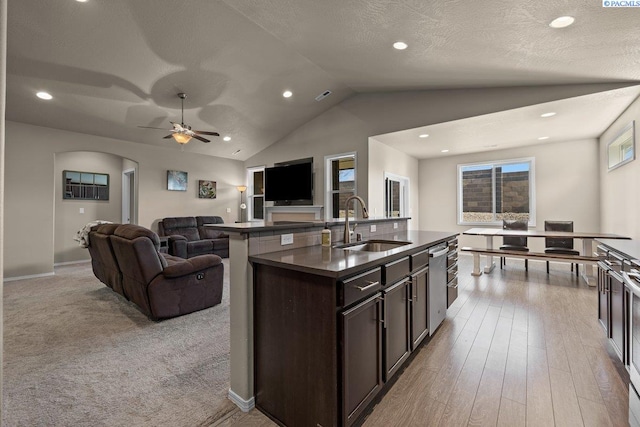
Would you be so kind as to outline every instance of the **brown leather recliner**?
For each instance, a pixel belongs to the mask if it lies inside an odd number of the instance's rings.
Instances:
[[[103,283],[119,294],[127,298],[123,291],[122,278],[122,274],[118,266],[110,239],[116,229],[121,224],[101,224],[103,225],[94,226],[89,233],[89,244],[88,249],[91,257],[92,267],[95,276]]]
[[[220,257],[212,254],[195,257],[188,260],[159,253],[159,239],[156,233],[138,225],[125,224],[118,225],[109,238],[112,245],[116,263],[122,275],[122,284],[123,294],[140,308],[142,312],[154,320],[165,319],[182,315],[214,306],[221,302],[223,285],[223,265]],[[90,242],[94,236],[90,234]]]
[[[189,258],[204,254],[215,254],[225,258],[229,256],[229,236],[225,233],[208,228],[204,225],[209,223],[218,224],[223,223],[222,218],[217,216],[204,216],[200,217],[171,217],[165,218],[158,223],[158,228],[159,236],[168,236],[168,246],[169,254],[184,258]]]

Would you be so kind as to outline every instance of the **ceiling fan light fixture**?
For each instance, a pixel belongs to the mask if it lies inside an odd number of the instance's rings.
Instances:
[[[173,135],[172,135],[176,142],[177,142],[180,144],[186,144],[190,141],[192,137],[188,135],[180,133],[173,133]]]
[[[223,136],[223,141],[227,142],[231,141],[231,137],[229,136],[225,136],[224,138]]]

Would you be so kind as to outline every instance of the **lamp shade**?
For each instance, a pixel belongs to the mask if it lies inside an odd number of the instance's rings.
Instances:
[[[172,135],[176,142],[177,142],[181,144],[186,144],[191,140],[191,136],[184,134],[176,132],[172,134]]]
[[[243,192],[247,190],[247,186],[243,185],[240,185],[236,187],[238,191]]]

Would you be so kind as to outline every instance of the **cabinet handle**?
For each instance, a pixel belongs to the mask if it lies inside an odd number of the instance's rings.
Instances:
[[[367,281],[365,282],[369,284],[365,286],[352,285],[361,291],[366,291],[366,290],[376,286],[379,285],[379,281],[371,282],[372,281]]]

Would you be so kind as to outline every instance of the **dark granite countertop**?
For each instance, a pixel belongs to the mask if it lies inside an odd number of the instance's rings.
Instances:
[[[344,220],[333,220],[329,221],[321,220],[315,220],[311,221],[277,221],[273,222],[261,221],[255,221],[240,223],[218,224],[206,224],[206,226],[215,229],[228,232],[234,232],[244,234],[258,231],[275,230],[283,230],[301,228],[324,228],[326,223],[330,226],[339,225],[344,225]],[[379,218],[350,220],[351,224],[355,223],[360,224],[370,224],[383,222],[402,221],[412,219],[409,217],[402,217],[400,218]]]
[[[606,239],[596,239],[596,242],[603,244],[608,247],[627,256],[631,260],[640,260],[640,240],[628,240]]]
[[[298,271],[335,278],[345,277],[362,271],[368,268],[377,266],[385,262],[394,260],[445,241],[460,233],[454,232],[422,231],[410,231],[401,232],[377,236],[374,239],[408,241],[412,243],[388,251],[378,252],[353,251],[330,247],[314,246],[249,256],[249,261],[255,264],[261,264],[285,268]]]

